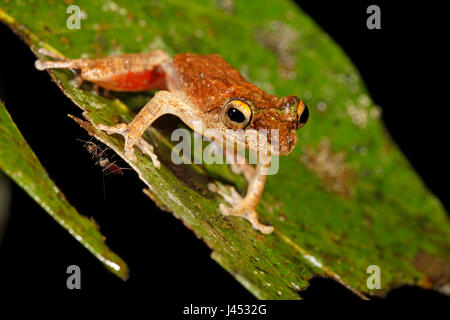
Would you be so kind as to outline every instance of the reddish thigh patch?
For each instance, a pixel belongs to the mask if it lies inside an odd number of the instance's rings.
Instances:
[[[105,81],[101,81],[95,82],[100,86],[110,90],[117,91],[146,91],[154,89],[163,89],[165,81],[165,75],[164,71],[159,68],[156,68],[152,70],[148,70],[140,72],[131,72],[120,74],[114,76],[109,80]]]

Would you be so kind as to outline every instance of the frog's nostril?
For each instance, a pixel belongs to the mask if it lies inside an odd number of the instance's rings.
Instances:
[[[309,109],[303,101],[300,101],[298,106],[297,109],[297,129],[300,128],[305,125],[309,118]]]

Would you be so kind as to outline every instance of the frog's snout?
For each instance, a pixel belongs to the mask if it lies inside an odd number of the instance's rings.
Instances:
[[[295,129],[298,129],[305,125],[309,118],[309,110],[305,103],[301,99],[296,96],[292,95],[280,98],[280,106],[282,110],[283,110],[285,114],[289,115],[289,121],[295,121]]]
[[[272,147],[272,153],[275,154],[282,155],[286,155],[290,153],[294,148],[297,142],[297,136],[295,128],[294,129],[290,129],[284,128],[279,132],[278,136],[275,141],[271,141]]]

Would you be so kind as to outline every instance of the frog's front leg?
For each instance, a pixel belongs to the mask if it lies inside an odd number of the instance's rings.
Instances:
[[[248,183],[252,180],[255,175],[255,168],[251,165],[248,162],[246,158],[238,153],[234,150],[230,151],[226,148],[225,153],[225,154],[227,161],[230,165],[231,171],[235,174],[242,174]]]
[[[96,128],[104,131],[109,134],[121,134],[125,139],[124,151],[126,158],[136,161],[136,157],[134,153],[134,146],[138,146],[142,151],[150,156],[155,166],[159,168],[160,164],[155,153],[153,151],[153,146],[144,140],[142,136],[146,129],[157,119],[163,115],[169,113],[174,114],[178,111],[183,109],[183,104],[168,91],[158,91],[152,99],[143,107],[130,124],[121,123],[114,126],[109,126],[102,124],[97,124]]]
[[[270,166],[270,159],[261,160],[260,158],[252,177],[246,177],[249,175],[244,175],[249,182],[247,193],[243,199],[234,188],[230,186],[227,194],[222,190],[213,184],[209,185],[211,191],[214,191],[220,194],[232,207],[222,204],[219,207],[220,211],[227,216],[231,215],[241,217],[247,219],[252,224],[253,228],[265,234],[269,234],[273,232],[274,228],[260,223],[258,219],[258,215],[256,211],[256,207],[262,195],[267,175],[267,171]],[[248,164],[242,166],[247,169],[253,168]]]

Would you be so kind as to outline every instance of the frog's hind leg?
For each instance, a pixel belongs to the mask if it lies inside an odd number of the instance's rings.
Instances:
[[[116,91],[124,91],[128,92],[145,91],[156,89],[166,89],[166,75],[161,65],[170,59],[166,53],[160,50],[156,50],[147,53],[125,54],[96,59],[66,59],[60,56],[51,56],[58,59],[54,61],[40,60],[35,61],[35,66],[38,70],[42,70],[64,68],[80,70],[80,78],[76,81],[81,82],[82,80],[91,82],[105,89]]]
[[[43,60],[35,60],[35,68],[41,71],[49,69],[59,69],[64,68],[77,70],[81,70],[89,65],[88,60],[78,59],[67,59],[63,56],[52,51],[42,48],[38,50],[39,53],[54,59],[57,61]],[[81,88],[80,87],[84,80],[81,74],[78,72],[75,78],[70,81],[72,85],[77,88]]]
[[[55,61],[39,60],[35,60],[35,66],[38,70],[57,69],[67,68],[70,69],[82,69],[85,64],[82,60],[63,60]],[[75,78],[71,79],[70,83],[77,88],[80,88],[84,80],[81,74],[78,73]]]
[[[59,60],[54,61],[46,60],[36,60],[35,62],[35,68],[41,71],[49,69],[82,69],[88,67],[89,65],[90,60],[78,59],[61,59]]]
[[[91,59],[69,59],[56,52],[48,50],[44,48],[40,48],[37,52],[45,56],[55,59],[55,61],[47,60],[43,60],[39,59],[35,61],[35,68],[41,71],[49,69],[67,68],[70,69],[81,69],[93,64]]]

